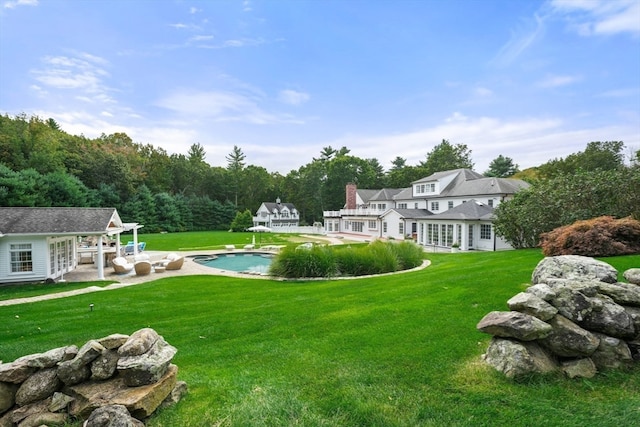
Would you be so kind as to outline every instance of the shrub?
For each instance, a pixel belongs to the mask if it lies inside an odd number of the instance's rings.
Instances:
[[[292,278],[347,276],[358,276],[384,273],[413,268],[421,264],[423,259],[423,252],[421,247],[412,242],[393,243],[377,241],[366,246],[343,248],[336,250],[332,247],[320,246],[315,246],[309,249],[298,249],[293,246],[287,247],[274,258],[269,271],[270,275]]]
[[[624,255],[640,253],[640,222],[630,217],[618,219],[608,216],[604,216],[593,219],[578,221],[570,225],[557,228],[541,235],[541,245],[544,256],[550,256],[562,255],[605,256]]]

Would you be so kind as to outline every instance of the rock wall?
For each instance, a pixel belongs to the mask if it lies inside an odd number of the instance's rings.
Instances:
[[[485,362],[510,378],[517,378],[539,373],[561,371],[570,377],[593,377],[599,370],[627,368],[640,363],[640,267],[624,271],[624,277],[629,283],[617,282],[618,271],[608,264],[588,257],[567,255],[545,258],[537,266],[532,275],[532,285],[506,302],[511,311],[496,311],[488,313],[476,326],[480,331],[494,335],[483,358]]]
[[[116,334],[89,341],[79,349],[74,345],[53,349],[46,352],[24,356],[10,363],[0,363],[0,427],[28,427],[55,426],[78,420],[85,420],[84,427],[99,427],[120,426],[139,427],[158,407],[175,403],[186,393],[186,383],[177,380],[178,367],[170,363],[177,351],[152,329],[146,328],[129,335]]]

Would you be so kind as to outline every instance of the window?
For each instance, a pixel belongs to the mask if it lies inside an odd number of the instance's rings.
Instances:
[[[447,246],[451,246],[453,243],[453,224],[447,224],[447,228],[446,243]]]
[[[492,230],[492,226],[489,224],[481,224],[480,227],[480,239],[486,240],[490,240],[491,238]]]
[[[29,242],[24,244],[10,244],[10,264],[12,273],[25,272],[33,272],[32,246]]]
[[[386,204],[378,204],[378,210],[386,210]]]
[[[438,211],[439,209],[439,202],[435,201],[437,202],[431,202],[431,210],[434,211]]]
[[[427,244],[432,244],[433,242],[433,224],[427,224]]]
[[[357,221],[353,221],[352,224],[352,230],[356,232],[363,232],[364,222]]]
[[[414,209],[418,209],[418,205],[419,206],[417,202],[415,203],[414,204]]]
[[[377,229],[377,221],[373,220],[369,220],[368,223],[369,229],[373,229],[373,230]]]
[[[404,224],[405,223],[401,222],[400,221],[398,231],[401,236],[404,234]]]
[[[427,191],[430,192],[435,192],[435,183],[432,183],[427,185]]]
[[[383,233],[387,233],[387,223],[385,220],[383,223]]]
[[[448,209],[452,209],[454,207],[454,203],[453,201],[449,201],[448,204]]]
[[[435,245],[439,244],[439,229],[438,224],[433,224],[433,238],[432,243]]]
[[[398,206],[399,209],[407,209],[407,203],[399,203]]]
[[[488,206],[493,207],[494,205],[494,201],[493,199],[489,199],[488,202]]]

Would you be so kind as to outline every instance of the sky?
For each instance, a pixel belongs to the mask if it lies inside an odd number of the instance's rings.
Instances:
[[[124,131],[135,142],[186,155],[193,144],[203,145],[209,165],[227,167],[227,157],[236,145],[246,155],[245,162],[285,175],[319,157],[323,147],[348,148],[353,156],[377,159],[387,171],[398,156],[415,166],[443,139],[468,146],[476,172],[485,172],[494,158],[507,155],[523,170],[585,149],[590,141],[624,141],[627,153],[640,149],[640,0],[216,0],[0,0],[0,114],[51,117],[68,133],[92,138]]]

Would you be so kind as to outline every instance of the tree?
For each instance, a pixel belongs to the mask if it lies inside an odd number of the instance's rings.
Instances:
[[[546,178],[551,178],[563,174],[571,174],[575,173],[579,170],[585,171],[608,170],[612,170],[620,168],[624,166],[624,143],[620,141],[609,141],[603,142],[597,141],[588,143],[586,149],[582,152],[571,154],[565,158],[554,159],[544,164],[539,167],[540,176]]]
[[[244,231],[248,228],[252,227],[253,223],[253,217],[251,212],[248,209],[241,212],[237,212],[236,216],[231,223],[231,230],[235,232]]]
[[[484,174],[485,176],[490,177],[495,177],[504,178],[513,176],[515,173],[519,172],[518,165],[514,164],[513,160],[509,157],[505,157],[502,155],[500,155],[490,163],[489,168]]]
[[[245,165],[244,161],[246,157],[240,148],[234,145],[232,152],[227,156],[225,157],[227,161],[227,169],[231,177],[231,181],[232,191],[234,195],[235,204],[236,208],[238,205],[238,193],[242,183],[242,174]]]
[[[574,223],[579,220],[585,220],[601,216],[610,216],[618,218],[632,216],[636,219],[640,218],[640,168],[624,167],[619,169],[611,170],[579,171],[574,174],[564,174],[549,179],[539,180],[530,187],[516,193],[513,198],[500,204],[495,211],[496,219],[494,223],[496,234],[504,238],[515,248],[533,247],[538,245],[541,234],[548,232],[558,227]]]
[[[472,169],[474,165],[471,159],[471,153],[466,144],[457,144],[453,145],[447,140],[443,139],[441,143],[435,146],[426,156],[426,161],[421,162],[419,166],[423,169],[424,176],[428,176],[434,173],[447,170],[459,169],[463,168]]]

